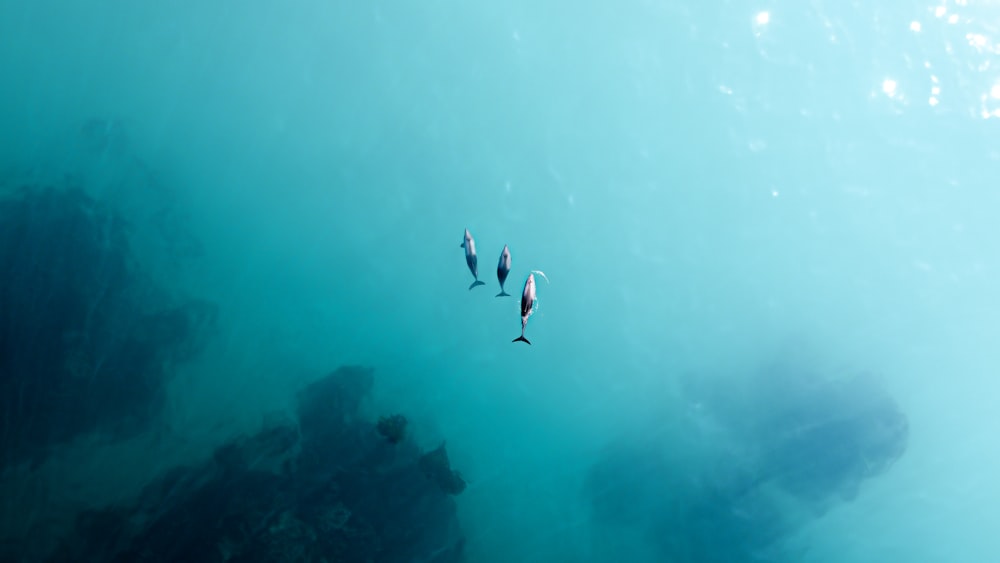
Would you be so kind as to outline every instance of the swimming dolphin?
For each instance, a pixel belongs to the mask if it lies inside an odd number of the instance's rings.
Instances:
[[[475,248],[475,243],[468,229],[465,229],[463,243],[459,246],[464,247],[467,264],[471,272],[474,276],[475,280],[469,287],[469,290],[479,285],[484,285],[486,283],[478,280],[477,258]]]
[[[530,273],[524,285],[521,301],[521,317],[522,331],[521,336],[511,341],[513,342],[522,341],[530,345],[530,341],[524,337],[525,329],[529,318],[534,310],[536,299],[536,295],[534,275]]]
[[[506,296],[511,296],[504,289],[504,283],[507,278],[511,268],[511,256],[507,245],[505,245],[500,256],[497,268],[497,277],[502,291],[495,297]]]

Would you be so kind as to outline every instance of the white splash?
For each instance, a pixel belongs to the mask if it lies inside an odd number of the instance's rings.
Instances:
[[[545,274],[545,273],[539,270],[532,270],[531,273],[537,274],[541,276],[545,280],[547,284],[550,284],[549,280]]]

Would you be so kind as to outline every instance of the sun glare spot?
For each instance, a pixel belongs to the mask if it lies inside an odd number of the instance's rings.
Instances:
[[[971,46],[975,48],[981,52],[989,47],[989,40],[985,35],[977,33],[967,33],[965,37],[969,44]]]
[[[890,79],[885,79],[882,84],[882,90],[887,96],[892,97],[896,96],[897,86],[897,81]]]
[[[939,101],[937,97],[931,96],[928,101],[929,105],[933,107],[937,105],[938,105]]]
[[[756,14],[755,19],[755,23],[758,25],[766,25],[770,22],[770,17],[769,12],[763,11]]]
[[[1000,99],[1000,83],[996,84],[994,84],[991,88],[990,92],[990,96],[995,99]]]
[[[921,23],[917,21],[912,21],[909,26],[910,30],[914,31],[915,32],[920,32],[921,30]]]

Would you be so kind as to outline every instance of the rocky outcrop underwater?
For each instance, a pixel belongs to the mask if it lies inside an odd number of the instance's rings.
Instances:
[[[212,458],[197,466],[175,468],[146,488],[134,504],[89,511],[80,515],[75,536],[63,544],[52,560],[95,561],[320,562],[347,561],[447,563],[461,561],[464,543],[452,496],[464,490],[464,480],[450,466],[444,446],[425,453],[404,433],[405,418],[400,415],[382,418],[381,424],[363,418],[358,409],[374,383],[372,369],[347,365],[308,386],[299,393],[296,420],[267,426],[252,436],[235,439],[217,448]]]
[[[113,440],[135,436],[149,429],[162,413],[167,385],[176,365],[194,358],[216,321],[216,306],[199,300],[175,296],[158,285],[139,265],[130,243],[130,226],[115,210],[70,183],[62,187],[27,185],[0,200],[0,413],[0,470],[25,461],[37,466],[47,458],[53,448],[89,434],[99,434]]]
[[[802,555],[788,552],[785,541],[804,525],[842,503],[854,501],[867,482],[885,473],[905,452],[909,436],[908,419],[876,377],[864,373],[835,378],[821,375],[802,365],[775,365],[744,377],[717,379],[691,377],[681,393],[688,410],[652,418],[649,424],[609,444],[589,472],[585,492],[591,503],[596,521],[638,531],[666,561],[720,563],[736,561],[798,561]]]

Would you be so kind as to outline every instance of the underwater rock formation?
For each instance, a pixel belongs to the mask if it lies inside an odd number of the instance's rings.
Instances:
[[[360,367],[343,367],[300,392],[296,422],[267,427],[254,436],[231,441],[217,449],[213,458],[200,466],[175,469],[146,488],[135,505],[89,512],[79,517],[77,537],[67,541],[52,560],[97,561],[231,561],[326,562],[345,561],[450,563],[461,560],[464,543],[453,500],[424,469],[425,456],[411,440],[391,445],[377,433],[375,425],[359,416],[358,408],[373,384],[372,370]]]
[[[101,194],[102,201],[114,206],[115,210],[129,218],[132,246],[144,256],[155,255],[158,269],[180,271],[204,257],[202,242],[193,234],[184,191],[177,189],[164,179],[172,174],[165,174],[142,156],[140,148],[143,144],[133,142],[137,138],[141,138],[144,124],[131,119],[113,116],[95,116],[86,120],[79,129],[77,139],[78,145],[72,167],[74,178],[92,193]]]
[[[747,439],[757,435],[764,446],[760,454],[761,480],[770,480],[787,492],[813,505],[819,513],[825,510],[825,505],[835,499],[851,500],[856,496],[863,481],[887,470],[905,451],[908,439],[908,421],[891,398],[872,376],[863,374],[848,379],[827,381],[788,377],[770,379],[770,386],[759,386],[759,393],[781,393],[782,400],[772,405],[766,417],[761,417],[755,426],[741,425],[737,427],[750,434]]]
[[[165,384],[175,364],[189,359],[198,352],[204,331],[214,323],[215,306],[195,301],[177,303],[140,271],[130,249],[127,225],[117,213],[76,188],[26,187],[0,201],[0,413],[0,468],[22,461],[42,462],[52,447],[93,431],[115,438],[129,437],[146,429],[162,410]]]
[[[742,380],[743,385],[707,380],[690,381],[686,391],[693,407],[687,416],[652,426],[609,445],[589,471],[586,488],[597,520],[641,530],[666,560],[709,562],[760,560],[776,561],[795,560],[783,554],[781,542],[808,519],[855,497],[864,482],[886,471],[905,451],[908,439],[908,420],[874,377],[863,375],[833,380],[782,366]]]
[[[377,424],[377,431],[390,443],[395,444],[401,442],[405,437],[405,431],[407,423],[407,419],[401,415],[397,414],[386,417],[380,417]]]
[[[460,494],[465,489],[466,485],[459,472],[452,470],[450,464],[444,444],[420,457],[419,464],[421,471],[429,478],[436,483],[443,492],[452,495]]]

